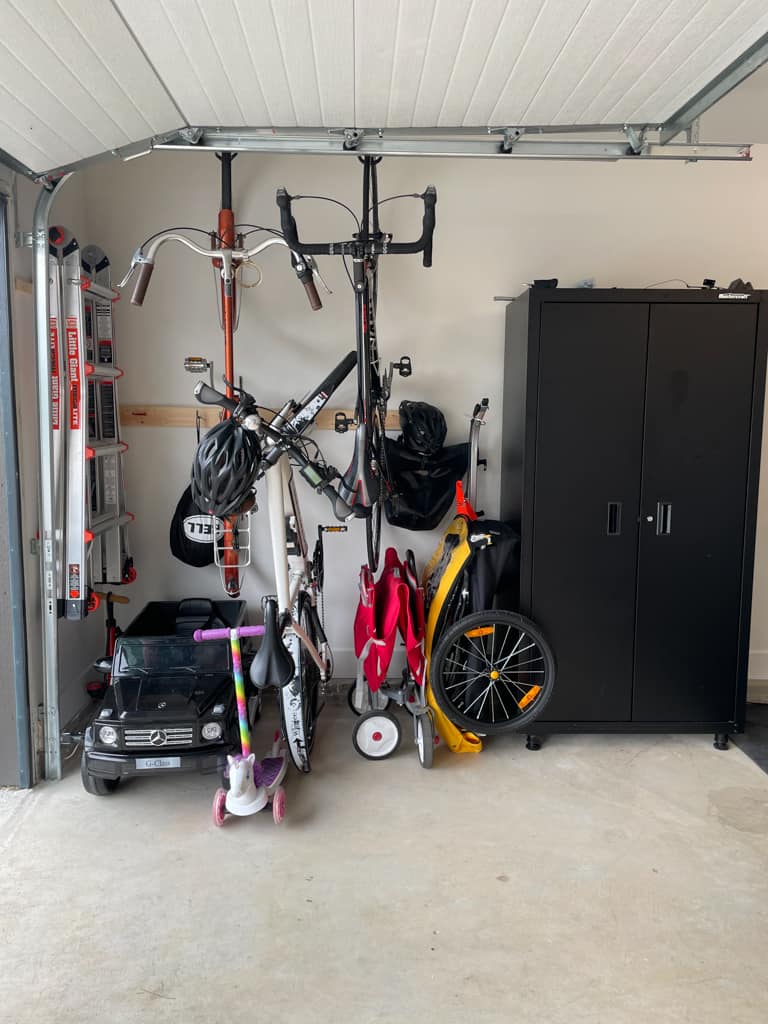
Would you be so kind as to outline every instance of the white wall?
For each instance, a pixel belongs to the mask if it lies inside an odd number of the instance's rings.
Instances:
[[[382,259],[379,325],[384,356],[412,355],[415,375],[407,381],[396,380],[393,408],[401,398],[423,398],[442,406],[448,418],[450,442],[465,438],[465,414],[480,396],[489,395],[492,415],[482,435],[491,470],[481,482],[481,507],[497,512],[504,306],[492,296],[518,294],[533,277],[557,276],[564,285],[592,276],[600,286],[641,287],[673,277],[698,285],[705,276],[726,284],[737,275],[763,285],[768,220],[768,148],[757,147],[752,164],[575,163],[389,159],[381,166],[381,195],[418,191],[431,181],[439,189],[433,270],[422,270],[418,256]],[[273,406],[311,386],[353,343],[352,295],[339,260],[324,258],[321,268],[334,290],[321,313],[312,313],[280,252],[262,257],[263,285],[243,295],[240,329],[236,337],[236,367],[262,403]],[[223,366],[211,271],[194,256],[167,248],[162,251],[143,311],[124,303],[117,307],[123,402],[190,404],[194,381],[181,367],[186,353],[214,358],[219,375]],[[89,234],[106,248],[120,274],[137,244],[156,230],[173,225],[215,226],[218,203],[218,165],[211,155],[157,153],[125,165],[110,162],[85,172]],[[137,605],[148,599],[220,592],[216,571],[187,569],[171,557],[166,536],[174,505],[187,481],[195,441],[193,430],[128,429],[127,489],[137,520],[131,531],[140,581],[131,589]],[[240,156],[234,163],[234,204],[239,221],[276,225],[275,188],[283,183],[291,192],[329,194],[359,207],[359,163],[340,157]],[[364,551],[363,525],[353,523],[348,536],[327,538],[327,623],[342,671],[349,671],[350,630],[356,601],[356,577]],[[768,486],[761,496],[753,649],[768,663]],[[353,221],[336,207],[309,201],[298,204],[297,217],[305,237],[347,236]],[[256,517],[257,551],[245,595],[257,611],[259,595],[272,588],[262,513]],[[383,224],[399,238],[418,234],[419,203],[404,200],[382,208]],[[316,432],[330,462],[345,466],[351,438]],[[420,560],[429,554],[435,537],[390,530],[385,541],[413,546]],[[301,485],[309,524],[332,521],[325,502]],[[348,386],[338,404],[353,397]]]

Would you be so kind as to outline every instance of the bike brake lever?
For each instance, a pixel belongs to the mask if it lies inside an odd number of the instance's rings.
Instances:
[[[320,282],[322,287],[327,294],[332,294],[332,291],[326,282],[319,270],[317,262],[314,256],[305,257],[310,264],[313,274]]]
[[[125,287],[133,275],[136,269],[141,263],[145,262],[144,256],[141,248],[138,248],[133,255],[129,269],[124,277],[117,286],[118,290]]]

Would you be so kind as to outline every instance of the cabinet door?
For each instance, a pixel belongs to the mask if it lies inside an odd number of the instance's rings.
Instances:
[[[757,306],[662,304],[651,307],[643,467],[633,719],[646,722],[729,722],[734,713],[748,453],[754,365]]]
[[[543,306],[540,334],[533,535],[531,612],[551,643],[557,663],[556,685],[545,715],[546,721],[629,721],[631,710],[635,591],[644,387],[649,308],[646,303],[547,303]]]

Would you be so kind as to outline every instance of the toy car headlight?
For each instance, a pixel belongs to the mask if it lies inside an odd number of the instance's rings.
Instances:
[[[217,703],[212,710],[213,715],[223,715],[226,710],[226,705],[222,703]]]
[[[100,742],[101,742],[107,745],[117,745],[118,735],[117,730],[113,727],[108,725],[100,726],[98,733]]]
[[[201,731],[202,733],[202,737],[207,740],[216,740],[220,738],[222,734],[222,727],[220,723],[216,722],[209,722],[204,724]]]

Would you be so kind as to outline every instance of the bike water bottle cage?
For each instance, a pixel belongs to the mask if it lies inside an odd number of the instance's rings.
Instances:
[[[282,641],[278,618],[277,602],[271,597],[264,602],[264,634],[258,651],[251,664],[250,673],[251,681],[259,690],[271,685],[282,688],[292,681],[295,669],[293,659]]]
[[[261,446],[256,434],[247,430],[233,417],[214,426],[200,442],[193,461],[191,487],[193,499],[197,505],[207,513],[220,516],[238,513],[250,495],[257,473],[261,457]]]

